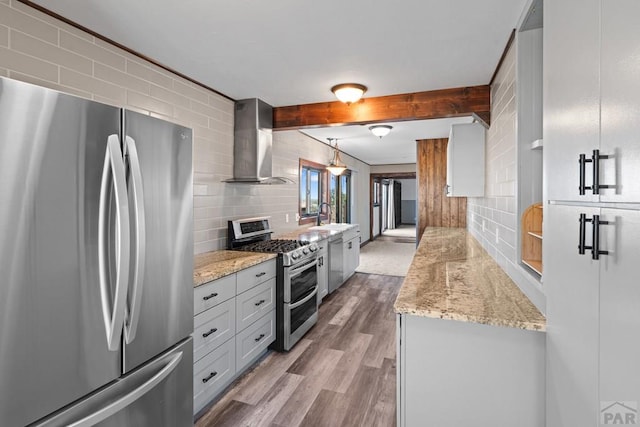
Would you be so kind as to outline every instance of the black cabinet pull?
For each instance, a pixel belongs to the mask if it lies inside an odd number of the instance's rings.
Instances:
[[[257,274],[254,276],[259,277],[264,276],[266,273],[267,272],[261,272]]]
[[[255,306],[259,306],[267,301],[263,299],[259,301],[254,304]]]
[[[591,251],[593,260],[599,260],[599,255],[608,255],[609,251],[604,250],[600,250],[600,244],[599,229],[600,225],[608,225],[612,223],[608,221],[601,221],[599,215],[593,215],[592,224],[593,224],[592,235],[593,233],[592,242],[592,246]]]
[[[592,187],[586,185],[585,181],[586,169],[586,163],[591,163],[592,161],[591,159],[587,159],[585,154],[579,154],[579,195],[585,195],[587,189],[591,189]]]
[[[202,382],[205,383],[207,382],[217,375],[217,372],[215,371],[213,372],[211,372],[207,377],[202,379]]]
[[[585,213],[581,213],[579,220],[580,227],[579,228],[579,236],[578,253],[583,256],[587,250],[591,250],[591,256],[593,260],[599,260],[600,255],[608,255],[610,251],[600,250],[600,225],[609,225],[613,223],[606,221],[601,221],[599,215],[593,215],[592,218],[587,218]],[[590,247],[585,244],[586,237],[586,223],[592,223],[592,243]]]
[[[592,154],[593,170],[593,181],[592,190],[593,194],[600,194],[600,189],[615,188],[615,185],[600,185],[600,160],[604,159],[608,159],[612,157],[608,155],[601,155],[598,149],[594,149]]]
[[[219,329],[215,328],[213,328],[207,332],[202,334],[203,337],[206,338],[217,331]]]
[[[265,336],[265,334],[260,334],[260,336],[256,338],[255,337],[255,342],[257,342],[264,338]]]
[[[203,300],[207,301],[208,300],[212,298],[216,298],[214,297],[218,296],[218,293],[213,293],[209,295],[203,297]]]
[[[585,214],[581,212],[579,220],[580,227],[579,228],[579,237],[578,252],[580,255],[584,255],[586,250],[592,248],[591,246],[587,246],[585,242],[586,238],[586,222],[592,222],[592,219],[587,219]]]

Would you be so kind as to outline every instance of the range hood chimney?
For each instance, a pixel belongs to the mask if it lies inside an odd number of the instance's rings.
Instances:
[[[263,101],[256,98],[235,101],[234,150],[233,178],[224,181],[234,183],[259,184],[274,184],[295,183],[288,178],[272,176],[272,138],[273,108]]]

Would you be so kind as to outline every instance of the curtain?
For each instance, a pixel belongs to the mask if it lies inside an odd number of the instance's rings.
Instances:
[[[387,186],[388,190],[387,195],[387,213],[386,217],[387,221],[386,228],[389,229],[396,229],[395,223],[396,223],[395,219],[394,184],[394,180],[389,180],[389,185]]]

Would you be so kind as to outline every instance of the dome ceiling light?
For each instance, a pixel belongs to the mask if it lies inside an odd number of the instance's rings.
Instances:
[[[342,84],[339,84],[332,87],[331,90],[338,99],[339,100],[349,105],[356,102],[360,100],[363,95],[367,90],[367,87],[361,84],[353,83],[346,83]]]
[[[389,134],[393,127],[389,125],[374,125],[369,127],[369,129],[374,135],[379,137],[380,138],[381,138]]]

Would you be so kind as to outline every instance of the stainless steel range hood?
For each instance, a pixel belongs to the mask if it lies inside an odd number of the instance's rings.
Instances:
[[[234,152],[233,178],[225,180],[225,182],[232,183],[259,184],[276,184],[295,183],[288,178],[272,176],[272,136],[273,108],[263,101],[256,98],[235,101]]]

